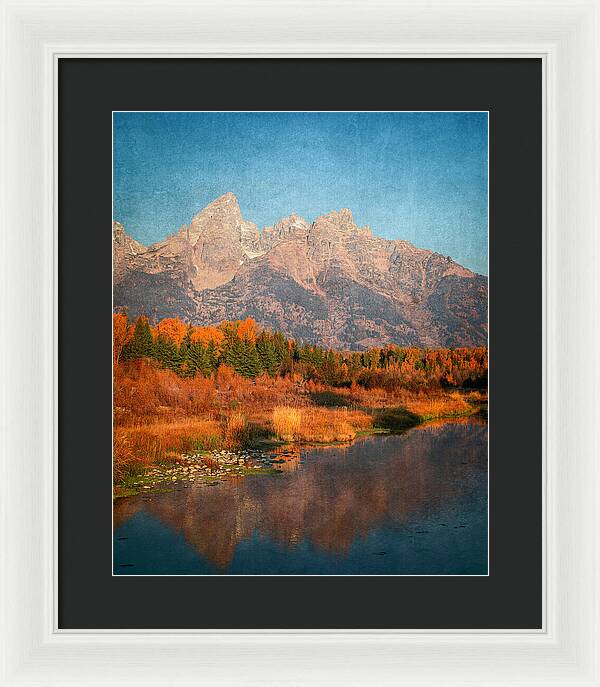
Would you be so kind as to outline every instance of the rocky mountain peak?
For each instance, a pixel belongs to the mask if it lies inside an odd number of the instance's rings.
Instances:
[[[245,260],[260,255],[260,235],[255,224],[244,220],[236,196],[229,191],[210,203],[194,216],[189,225],[182,227],[177,236],[185,241],[188,246],[185,252],[191,247],[193,270],[190,278],[195,288],[199,290],[217,286],[230,280]]]
[[[351,210],[347,208],[343,208],[339,210],[333,210],[318,217],[314,222],[326,222],[343,226],[356,226],[354,222],[353,214]]]
[[[222,231],[227,233],[238,228],[243,219],[237,199],[233,193],[227,193],[210,203],[194,216],[189,226],[190,241],[195,242],[202,232]]]
[[[356,231],[358,228],[354,221],[352,211],[346,208],[336,211],[332,211],[316,218],[313,224],[313,228],[316,232],[330,235],[338,238],[343,234]]]
[[[261,234],[261,246],[264,251],[268,251],[274,246],[282,241],[286,240],[294,235],[305,236],[309,231],[311,226],[310,223],[296,213],[292,213],[290,216],[282,218],[272,226],[265,227]]]
[[[122,248],[132,254],[136,254],[146,250],[145,246],[134,239],[127,233],[123,225],[117,221],[113,221],[112,225],[113,237],[113,245],[118,248]]]
[[[232,192],[228,192],[214,200],[205,207],[201,212],[221,211],[230,212],[241,215],[238,201],[236,196]]]
[[[252,317],[263,327],[281,330],[289,336],[331,347],[354,350],[387,343],[433,347],[440,346],[486,345],[487,337],[487,279],[468,270],[447,257],[400,240],[388,240],[371,233],[370,227],[357,227],[350,209],[344,208],[321,215],[311,223],[294,213],[259,231],[255,224],[244,219],[234,193],[225,193],[196,214],[190,223],[163,241],[146,248],[127,235],[122,223],[113,222],[114,307],[126,308],[131,318],[143,313],[153,318],[180,316],[195,324],[215,324],[221,321]]]
[[[115,276],[122,275],[134,262],[137,255],[143,253],[147,248],[127,234],[123,225],[117,221],[113,221],[112,225],[113,237],[113,268]]]

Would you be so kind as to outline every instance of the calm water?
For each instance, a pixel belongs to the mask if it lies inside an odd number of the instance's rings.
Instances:
[[[215,485],[178,483],[170,493],[151,493],[117,501],[114,509],[114,573],[124,574],[487,574],[487,423],[471,421],[423,426],[405,434],[364,438],[346,447],[304,448],[288,456],[277,475],[259,475],[222,482]]]

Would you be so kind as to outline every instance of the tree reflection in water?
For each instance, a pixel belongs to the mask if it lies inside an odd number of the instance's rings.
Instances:
[[[237,478],[210,487],[205,484],[179,485],[173,492],[143,495],[117,501],[114,513],[115,537],[139,513],[149,514],[183,538],[193,550],[222,573],[228,573],[240,545],[261,547],[266,541],[277,544],[292,556],[298,547],[303,546],[302,572],[310,568],[307,551],[313,551],[337,562],[344,573],[344,558],[365,544],[365,555],[374,555],[365,542],[373,533],[385,532],[387,538],[419,534],[418,523],[433,522],[440,528],[437,537],[456,538],[458,534],[450,529],[471,528],[468,536],[477,536],[479,540],[466,542],[476,552],[477,563],[473,568],[480,572],[487,553],[487,423],[472,420],[424,425],[405,434],[366,437],[346,446],[288,449],[278,475]],[[119,573],[142,573],[147,571],[138,563]],[[276,571],[266,569],[257,571],[266,574]]]

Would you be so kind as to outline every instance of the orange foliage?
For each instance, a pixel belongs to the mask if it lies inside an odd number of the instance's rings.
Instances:
[[[182,377],[150,360],[140,359],[116,364],[114,368],[114,441],[115,479],[119,480],[134,468],[179,455],[184,452],[244,447],[253,436],[278,436],[287,440],[310,442],[350,441],[361,431],[370,429],[382,408],[403,409],[423,420],[441,416],[455,416],[470,413],[487,398],[484,391],[445,392],[440,389],[366,388],[356,383],[346,388],[336,388],[295,375],[275,378],[263,373],[254,380],[238,375],[232,368],[222,365],[212,377]]]
[[[114,392],[113,399],[115,425],[136,422],[150,422],[158,418],[197,415],[215,409],[215,399],[216,391],[213,381],[200,375],[189,378],[182,378],[170,370],[160,369],[157,365],[145,360],[138,360],[114,366]]]
[[[155,339],[160,335],[174,342],[178,346],[180,346],[188,331],[188,326],[178,318],[165,318],[158,322],[152,329],[153,338]]]
[[[130,340],[133,333],[133,327],[129,327],[127,315],[120,313],[115,313],[113,316],[113,359],[115,364],[119,362],[121,352],[125,344]]]
[[[256,323],[253,319],[248,317],[244,320],[239,322],[237,329],[237,335],[239,339],[246,340],[255,344],[258,331],[258,328]]]
[[[218,352],[224,339],[224,335],[222,331],[216,327],[209,326],[205,327],[194,326],[191,329],[190,339],[192,343],[200,343],[206,346],[210,343],[214,343]]]

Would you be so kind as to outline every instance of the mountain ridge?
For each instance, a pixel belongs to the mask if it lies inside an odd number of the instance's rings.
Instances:
[[[223,320],[252,317],[262,326],[283,331],[286,335],[335,348],[360,349],[388,343],[432,347],[485,345],[487,341],[487,278],[433,251],[416,247],[407,241],[386,239],[375,235],[369,227],[357,227],[350,209],[333,210],[310,222],[294,213],[261,230],[243,217],[236,197],[228,192],[208,204],[176,232],[146,248],[129,236],[120,222],[113,222],[114,308],[127,311],[131,318],[143,314],[155,319],[176,315],[196,325],[215,324]]]

